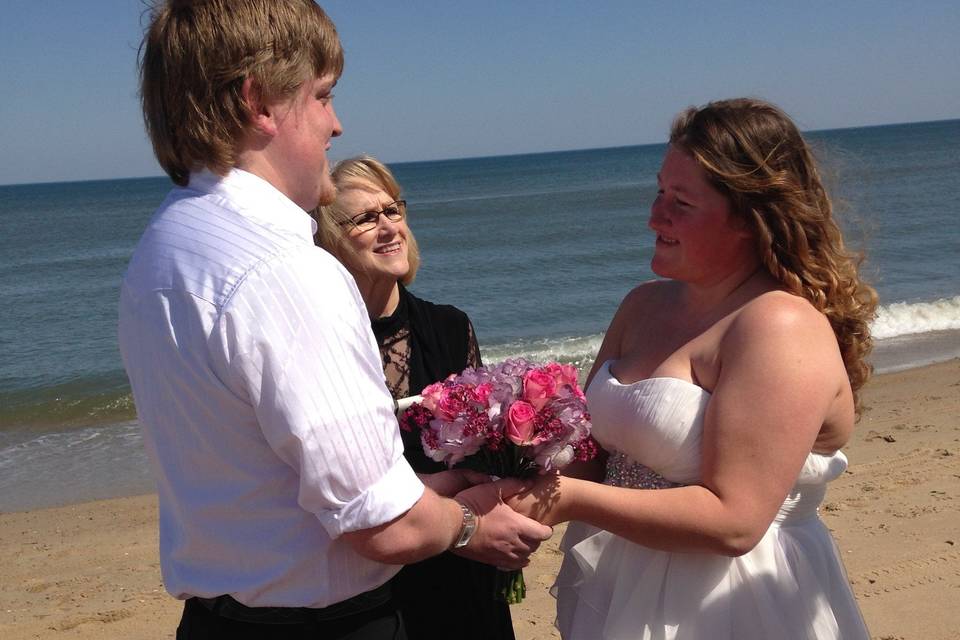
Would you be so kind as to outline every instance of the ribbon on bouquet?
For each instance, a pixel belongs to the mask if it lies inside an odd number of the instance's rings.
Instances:
[[[411,406],[413,404],[422,401],[423,397],[419,395],[398,399],[394,401],[394,406],[395,414],[399,417],[401,413]]]

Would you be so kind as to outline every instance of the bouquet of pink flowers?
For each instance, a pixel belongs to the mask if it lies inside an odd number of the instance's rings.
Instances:
[[[496,365],[469,369],[425,388],[419,400],[404,410],[400,417],[401,429],[419,432],[425,454],[433,460],[446,463],[449,467],[462,466],[500,477],[527,477],[561,468],[575,460],[589,460],[597,454],[596,442],[590,437],[591,422],[574,366],[555,363],[537,365],[521,359],[511,359]],[[520,602],[525,594],[522,572],[504,573],[496,595],[510,604]]]

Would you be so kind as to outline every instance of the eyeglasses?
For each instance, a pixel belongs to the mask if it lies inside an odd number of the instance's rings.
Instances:
[[[378,225],[380,216],[383,215],[389,222],[399,222],[405,218],[406,204],[405,200],[397,200],[378,211],[369,211],[361,213],[352,217],[348,220],[342,221],[342,225],[352,224],[360,234],[374,229]]]

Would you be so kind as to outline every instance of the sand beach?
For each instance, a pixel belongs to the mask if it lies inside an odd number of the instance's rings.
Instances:
[[[866,411],[847,449],[851,469],[831,485],[821,513],[840,547],[851,582],[873,637],[878,640],[949,640],[960,636],[960,471],[960,360],[876,376],[865,392]],[[156,497],[144,495],[31,511],[0,514],[0,636],[6,640],[46,638],[124,638],[129,640],[173,638],[182,605],[163,590],[157,554]],[[540,549],[526,573],[528,599],[513,609],[518,640],[539,640],[558,637],[552,625],[554,601],[546,591],[562,559],[557,547],[563,528],[558,528],[553,538]]]

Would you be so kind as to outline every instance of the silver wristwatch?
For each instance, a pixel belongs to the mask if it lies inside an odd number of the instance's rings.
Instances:
[[[459,549],[467,545],[477,528],[477,519],[476,515],[470,507],[462,503],[458,503],[462,510],[463,516],[460,532],[451,549]]]

